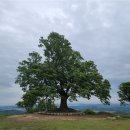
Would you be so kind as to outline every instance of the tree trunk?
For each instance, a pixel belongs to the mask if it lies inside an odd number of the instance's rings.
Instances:
[[[69,107],[68,109],[67,102],[68,96],[66,95],[63,96],[62,94],[61,98],[60,109],[62,111],[68,111]]]

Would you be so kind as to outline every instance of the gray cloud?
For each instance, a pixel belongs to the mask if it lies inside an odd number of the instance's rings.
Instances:
[[[129,49],[130,47],[130,43],[129,45],[130,38],[129,34],[130,30],[130,0],[123,0],[82,0],[82,2],[78,0],[67,1],[63,0],[59,1],[59,0],[20,0],[1,0],[0,3],[0,65],[1,63],[0,72],[0,96],[2,91],[6,94],[5,88],[9,88],[12,90],[12,95],[15,87],[17,91],[13,93],[17,96],[17,92],[19,93],[19,88],[14,85],[15,78],[17,75],[16,69],[20,61],[27,58],[28,53],[34,50],[39,51],[38,46],[37,48],[39,36],[47,36],[51,31],[55,31],[60,33],[64,35],[69,39],[72,44],[72,46],[75,50],[79,50],[85,59],[88,60],[90,59],[94,61],[98,68],[101,73],[105,78],[109,79],[112,85],[112,89],[113,101],[116,100],[115,95],[117,90],[120,83],[125,81],[129,81],[130,67],[130,60],[129,62],[130,53]],[[14,103],[14,100],[11,101]]]

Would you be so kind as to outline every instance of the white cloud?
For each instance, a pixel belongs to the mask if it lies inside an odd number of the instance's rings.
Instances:
[[[0,105],[12,105],[17,103],[21,98],[23,93],[20,87],[16,85],[12,85],[12,87],[6,87],[1,89],[0,93],[0,97],[1,101],[0,99]]]
[[[34,50],[40,50],[37,48],[39,36],[47,36],[51,31],[55,31],[60,33],[66,36],[71,43],[73,48],[80,51],[82,55],[85,59],[89,59],[94,60],[99,70],[104,77],[109,79],[112,85],[112,100],[116,102],[117,96],[114,96],[118,88],[118,86],[121,82],[130,80],[129,78],[130,70],[130,61],[128,60],[130,56],[130,50],[129,52],[130,44],[129,45],[130,38],[129,34],[130,30],[130,1],[126,0],[89,0],[82,0],[82,2],[77,0],[68,1],[62,0],[63,1],[53,0],[18,0],[0,0],[0,17],[1,15],[0,24],[0,61],[1,65],[0,72],[0,85],[1,89],[0,92],[4,91],[2,95],[5,96],[5,101],[3,97],[3,102],[7,103],[8,96],[6,96],[6,92],[7,88],[11,89],[13,96],[13,93],[20,95],[20,90],[14,91],[13,87],[11,87],[17,75],[16,70],[19,61],[27,58],[28,53]],[[10,100],[14,101],[14,96]],[[93,102],[97,101],[94,98]]]

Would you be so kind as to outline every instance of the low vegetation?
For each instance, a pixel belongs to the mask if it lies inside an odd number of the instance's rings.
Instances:
[[[97,114],[97,113],[90,109],[87,109],[83,112],[86,114],[94,115]]]
[[[116,117],[117,115],[118,114],[114,113],[104,111],[96,112],[90,109],[86,109],[85,111],[84,109],[84,113],[87,115],[94,115],[105,116],[106,117],[107,116],[112,117]]]
[[[34,114],[28,114],[26,115],[7,116],[0,116],[0,130],[130,130],[130,118],[119,118],[121,119],[115,118],[102,118],[94,115],[90,117],[88,116],[50,116]]]

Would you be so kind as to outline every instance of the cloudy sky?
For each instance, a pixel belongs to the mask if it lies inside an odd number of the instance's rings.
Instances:
[[[87,60],[92,59],[97,66],[101,74],[110,81],[112,87],[111,92],[112,97],[111,102],[114,103],[118,102],[117,92],[119,84],[126,81],[130,81],[130,16],[130,0],[0,0],[0,105],[9,105],[14,104],[22,97],[22,92],[19,86],[14,83],[17,74],[16,70],[20,61],[26,59],[29,52],[36,51],[40,51],[38,47],[37,47],[39,39],[42,36],[46,37],[50,32],[54,31],[64,35],[71,42],[73,49],[80,51],[82,56]],[[92,98],[91,103],[99,102],[96,98]],[[80,100],[83,102],[89,102],[84,100]]]

